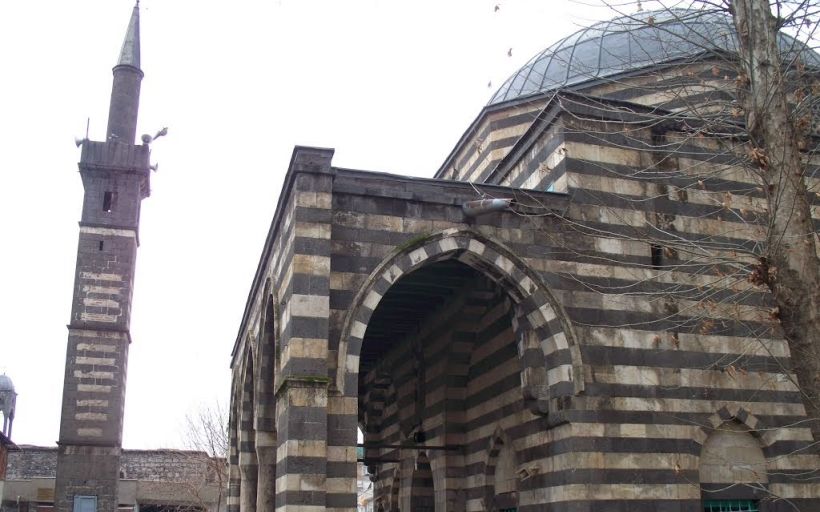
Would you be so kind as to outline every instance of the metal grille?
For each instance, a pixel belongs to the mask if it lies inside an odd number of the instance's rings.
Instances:
[[[704,502],[704,512],[759,512],[759,508],[757,502],[749,500],[708,500]]]

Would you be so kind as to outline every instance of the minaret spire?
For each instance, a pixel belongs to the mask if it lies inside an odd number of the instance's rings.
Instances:
[[[133,9],[121,50],[119,60],[117,65],[128,65],[140,69],[140,38],[139,15],[139,1],[137,1]]]
[[[140,41],[139,2],[134,5],[117,64],[113,69],[113,82],[106,139],[131,144],[135,141],[141,79],[143,78],[143,73],[140,68]]]

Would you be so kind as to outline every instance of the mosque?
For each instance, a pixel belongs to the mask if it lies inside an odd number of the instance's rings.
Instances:
[[[760,234],[765,195],[738,157],[737,123],[736,72],[732,65],[738,42],[732,20],[718,11],[671,9],[619,17],[581,30],[538,53],[498,89],[430,180],[333,166],[333,149],[295,147],[233,349],[229,511],[354,510],[356,460],[368,467],[377,511],[753,511],[820,510],[820,464],[798,390],[789,377],[789,350],[771,315],[771,298],[729,263],[745,265]],[[820,56],[780,34],[783,57],[817,69]],[[356,457],[357,428],[363,433],[363,455]]]
[[[671,9],[623,16],[579,30],[536,55],[501,86],[429,180],[333,166],[333,149],[296,147],[291,159],[233,347],[227,509],[231,512],[356,510],[358,463],[367,466],[376,511],[767,512],[820,510],[820,461],[799,390],[794,383],[788,346],[771,312],[771,297],[742,273],[763,234],[765,195],[740,159],[735,96],[737,35],[730,19],[718,11]],[[59,445],[53,452],[55,479],[50,503],[60,512],[139,510],[139,499],[122,491],[129,455],[121,450],[122,410],[128,353],[130,304],[141,200],[150,194],[149,137],[135,145],[140,82],[139,15],[135,7],[115,75],[106,141],[82,141],[80,169],[85,191],[68,347]],[[785,35],[778,36],[783,58],[808,70],[820,68],[820,56]]]

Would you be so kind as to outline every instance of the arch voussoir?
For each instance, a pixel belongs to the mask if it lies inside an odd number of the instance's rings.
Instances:
[[[358,373],[359,355],[369,320],[387,291],[401,277],[425,265],[448,259],[455,259],[481,272],[503,289],[512,300],[515,310],[514,321],[522,374],[522,390],[531,410],[537,414],[548,414],[551,399],[576,394],[583,389],[580,353],[575,343],[570,321],[537,273],[528,267],[525,262],[502,244],[472,230],[449,229],[426,237],[397,250],[376,267],[357,294],[343,326],[338,354],[339,360],[336,384],[346,394],[356,387]]]
[[[727,422],[734,421],[741,424],[748,429],[749,433],[760,440],[764,447],[773,443],[775,439],[774,436],[779,435],[779,429],[768,429],[764,423],[756,416],[743,407],[737,404],[727,404],[720,408],[706,420],[705,424],[701,426],[698,433],[695,437],[695,441],[702,445],[710,433],[718,429]]]

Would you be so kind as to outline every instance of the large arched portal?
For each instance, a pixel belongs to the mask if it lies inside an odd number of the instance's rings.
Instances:
[[[456,239],[437,239],[433,248],[411,248],[406,261],[412,265],[404,272],[397,272],[402,261],[387,262],[386,269],[394,276],[388,287],[362,290],[362,308],[370,312],[352,311],[364,332],[359,343],[351,331],[348,360],[358,344],[356,382],[346,381],[343,385],[357,390],[359,423],[364,428],[365,461],[376,478],[376,498],[389,502],[397,468],[405,475],[417,475],[419,459],[429,466],[434,511],[465,510],[471,498],[479,505],[484,494],[473,492],[483,485],[489,440],[499,428],[523,438],[546,427],[554,404],[574,392],[572,355],[563,326],[542,288],[510,259],[495,252],[492,260],[459,247]],[[400,484],[398,500],[400,510],[412,510],[418,503],[418,483],[413,476]],[[478,249],[479,242],[461,239],[463,246]],[[434,248],[448,248],[435,255]]]

